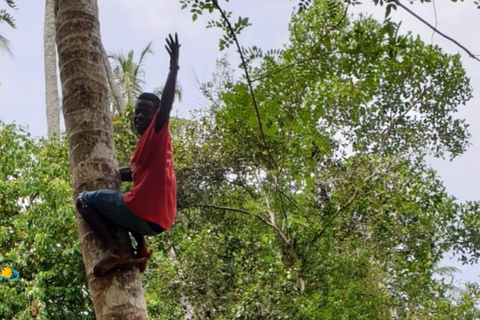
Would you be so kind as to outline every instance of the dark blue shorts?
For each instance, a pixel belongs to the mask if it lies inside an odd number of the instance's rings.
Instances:
[[[124,194],[120,192],[112,190],[108,190],[100,190],[85,192],[80,195],[82,202],[96,209],[108,220],[114,224],[130,231],[134,231],[143,235],[156,235],[164,231],[161,227],[154,223],[146,221],[134,215],[126,206],[124,202]]]

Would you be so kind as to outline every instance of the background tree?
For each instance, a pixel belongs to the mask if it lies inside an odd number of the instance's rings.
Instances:
[[[45,75],[46,116],[47,120],[47,135],[49,139],[55,136],[60,140],[60,108],[58,88],[57,77],[57,59],[56,44],[55,15],[55,0],[46,0],[45,13],[44,36],[44,53]]]
[[[349,25],[340,2],[315,1],[309,9],[296,16],[292,26],[292,50],[285,50],[278,63],[278,54],[258,54],[265,64],[253,73],[257,105],[253,104],[246,83],[239,83],[233,90],[222,95],[225,107],[212,120],[219,136],[217,144],[203,148],[220,152],[227,164],[222,173],[217,163],[205,167],[215,169],[219,184],[201,179],[210,175],[205,172],[196,174],[200,181],[195,189],[212,191],[230,184],[245,188],[244,193],[236,191],[237,202],[229,203],[225,194],[218,197],[219,204],[208,204],[200,206],[246,215],[259,220],[273,230],[282,249],[286,267],[296,275],[296,289],[302,292],[309,273],[314,271],[308,261],[315,253],[302,251],[323,239],[331,230],[376,230],[362,225],[357,219],[366,215],[360,209],[374,208],[365,202],[369,195],[362,190],[373,181],[393,181],[407,172],[426,177],[432,176],[422,163],[425,152],[440,156],[446,152],[454,156],[463,152],[468,134],[462,121],[452,120],[451,114],[471,96],[468,80],[456,57],[449,57],[411,37],[398,36],[398,26],[389,22],[382,27],[372,20],[362,20]],[[430,246],[440,251],[416,253],[433,260],[421,260],[426,267],[420,276],[425,281],[425,295],[438,285],[430,282],[431,262],[439,259],[448,241],[442,232],[420,241],[433,242]],[[407,294],[405,284],[393,274],[395,289],[380,300],[390,297],[395,305],[404,306],[397,298]],[[423,211],[419,207],[406,210],[394,205],[389,211],[404,225],[400,216],[417,215]],[[246,20],[242,19],[231,29],[224,13],[220,22],[212,21],[208,26],[221,26],[226,32],[241,28]],[[316,232],[307,230],[317,215],[309,216],[307,207],[323,211]],[[412,82],[404,91],[394,92],[397,79],[386,79],[394,75]],[[463,209],[453,205],[443,212],[445,218],[453,215],[464,220]],[[395,313],[407,313],[427,302],[418,300],[414,291],[411,305]],[[450,97],[448,76],[441,74],[440,69],[457,79],[455,95]],[[392,235],[390,244],[384,247],[394,252],[405,244]],[[207,1],[191,10],[195,14],[204,9],[213,9],[214,1]],[[437,225],[433,229],[442,230],[449,224],[422,218],[425,223]],[[231,32],[220,43],[221,47],[237,41]],[[413,57],[421,59],[414,63],[403,57],[411,50],[415,50]],[[445,87],[444,96],[435,96],[436,83]],[[374,258],[368,261],[375,274],[379,275]],[[421,125],[432,126],[433,131],[416,131]],[[415,173],[408,168],[423,167],[424,173]],[[327,242],[345,238],[334,233]],[[434,183],[425,181],[419,184],[425,188]],[[406,199],[386,203],[409,203]],[[403,184],[398,180],[400,190],[411,183]],[[386,276],[392,269],[384,264]],[[445,59],[451,60],[448,64],[436,63]],[[366,233],[367,238],[378,233],[372,231]],[[353,148],[353,154],[347,153],[345,147]],[[352,226],[334,226],[344,222]],[[406,234],[418,234],[412,228]],[[316,198],[318,202],[303,207]],[[350,254],[345,253],[337,258],[343,259]],[[381,312],[377,309],[359,313]],[[397,236],[401,229],[392,228]],[[443,70],[445,65],[450,65],[454,68]],[[360,67],[366,62],[368,71]],[[431,192],[442,194],[441,188]],[[444,199],[439,204],[453,201]],[[384,279],[372,283],[381,283],[388,280]],[[378,155],[386,158],[379,162]],[[444,120],[435,119],[441,114]],[[344,180],[342,172],[348,172]],[[407,265],[395,265],[401,269]],[[211,154],[208,159],[217,159]],[[305,191],[312,186],[311,193]],[[379,316],[374,313],[369,318]]]
[[[0,267],[10,266],[22,275],[17,282],[2,281],[0,288],[0,297],[3,302],[0,306],[0,319],[30,319],[39,318],[56,320],[65,319],[94,319],[91,302],[87,294],[87,280],[83,268],[73,206],[71,199],[71,182],[66,141],[59,143],[55,140],[37,140],[29,135],[21,128],[0,123],[0,160],[2,164],[0,171]]]
[[[113,69],[113,74],[117,84],[120,89],[120,93],[126,106],[133,106],[136,99],[143,91],[142,88],[144,84],[144,73],[143,66],[144,60],[147,54],[152,54],[151,43],[149,43],[142,51],[137,63],[134,60],[134,51],[132,50],[128,52],[126,57],[122,52],[115,54],[110,54],[108,58],[112,61]]]
[[[130,50],[126,57],[122,52],[114,54],[108,56],[112,63],[112,66],[108,65],[111,70],[107,71],[107,72],[112,74],[112,79],[109,78],[109,83],[118,89],[118,93],[119,97],[113,97],[114,103],[118,105],[118,101],[121,94],[121,108],[117,107],[117,113],[121,115],[127,106],[133,107],[138,96],[144,91],[143,87],[145,83],[144,79],[145,75],[143,68],[144,61],[147,54],[153,54],[153,50],[151,48],[151,43],[149,43],[145,49],[141,53],[138,62],[134,62],[134,50]],[[176,97],[180,102],[182,98],[182,89],[178,84],[175,90]],[[152,91],[160,97],[163,91],[163,87],[158,87]]]

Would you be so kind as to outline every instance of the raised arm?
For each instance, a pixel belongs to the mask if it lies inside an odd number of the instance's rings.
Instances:
[[[170,34],[166,40],[167,44],[165,47],[170,56],[170,70],[163,91],[159,111],[159,116],[157,117],[157,121],[155,125],[155,131],[159,132],[170,116],[170,113],[174,99],[175,93],[175,89],[177,74],[179,67],[178,63],[179,57],[179,49],[181,45],[178,42],[178,37],[175,33],[175,41]]]

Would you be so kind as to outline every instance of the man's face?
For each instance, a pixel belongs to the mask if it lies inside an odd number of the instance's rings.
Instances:
[[[157,110],[154,103],[148,100],[138,99],[135,106],[134,123],[135,127],[137,131],[140,135],[144,133],[153,119]]]

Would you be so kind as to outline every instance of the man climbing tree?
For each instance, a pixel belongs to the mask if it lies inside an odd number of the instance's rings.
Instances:
[[[96,234],[100,240],[106,252],[105,256],[94,268],[94,274],[98,276],[103,275],[120,265],[127,263],[129,259],[129,253],[121,251],[109,230],[111,224],[128,229],[137,242],[136,257],[141,272],[145,271],[147,262],[151,255],[148,251],[144,235],[156,235],[169,229],[173,224],[176,214],[176,183],[174,171],[172,145],[168,127],[170,112],[173,104],[178,67],[179,49],[178,37],[176,33],[174,40],[170,34],[165,47],[170,56],[170,71],[160,100],[154,93],[142,93],[137,100],[135,107],[134,123],[137,131],[141,136],[131,159],[131,166],[120,170],[121,181],[133,181],[133,186],[130,192],[126,194],[113,190],[99,190],[81,193],[77,199],[76,208],[88,225]]]

